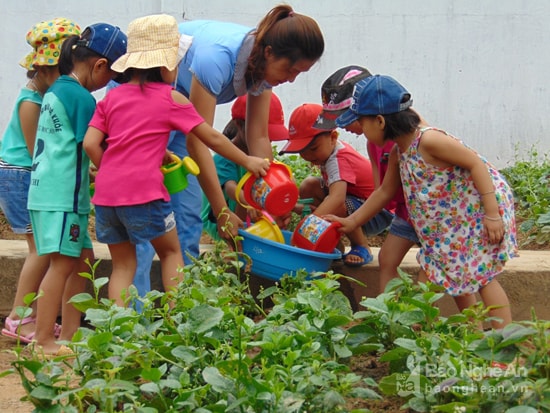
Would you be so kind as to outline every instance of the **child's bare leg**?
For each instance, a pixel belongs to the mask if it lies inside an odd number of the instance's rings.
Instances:
[[[178,268],[183,267],[184,263],[183,257],[176,229],[175,228],[151,241],[152,244],[160,260],[163,284],[165,291],[167,292],[171,289],[175,288],[182,279],[182,274],[178,272]]]
[[[77,294],[84,292],[86,283],[86,279],[78,274],[85,272],[89,272],[90,268],[85,261],[87,258],[92,266],[93,265],[94,259],[93,250],[88,248],[83,249],[74,271],[69,277],[65,285],[62,300],[62,329],[59,339],[70,341],[74,334],[81,324],[81,317],[82,313],[69,303],[70,299]]]
[[[459,296],[454,296],[453,298],[457,307],[458,307],[459,312],[461,312],[465,309],[470,307],[476,304],[477,300],[475,296],[475,294],[467,294]]]
[[[117,244],[109,244],[109,249],[112,260],[112,273],[109,281],[108,292],[109,299],[113,299],[118,306],[125,306],[125,302],[121,297],[122,292],[127,289],[132,284],[136,269],[137,266],[135,245],[131,244],[128,240]]]
[[[54,335],[54,327],[59,311],[66,281],[74,270],[76,265],[76,258],[63,255],[53,252],[50,256],[50,265],[41,283],[39,289],[44,295],[38,299],[37,306],[37,317],[35,338],[38,345],[42,347],[43,352],[47,354],[55,354],[59,348]]]
[[[406,254],[415,243],[407,239],[389,233],[386,237],[380,250],[378,255],[378,259],[380,275],[379,281],[380,289],[380,293],[383,293],[386,286],[389,281],[398,276],[398,268]]]
[[[312,198],[313,200],[312,205],[315,206],[319,205],[323,201],[327,194],[321,185],[322,181],[321,177],[308,176],[301,182],[299,190],[299,195],[301,199],[305,199]]]
[[[49,262],[49,255],[38,256],[33,235],[27,233],[26,238],[28,249],[28,254],[23,264],[19,277],[16,293],[14,300],[12,309],[8,317],[15,321],[20,319],[16,312],[17,307],[25,306],[24,298],[28,293],[37,292],[41,282],[48,268]],[[19,334],[25,336],[31,333],[35,330],[35,323],[29,323],[20,326]]]
[[[493,306],[499,306],[500,308],[493,309],[488,313],[492,317],[497,317],[503,320],[501,321],[492,321],[491,324],[494,329],[506,327],[505,326],[512,322],[512,318],[510,304],[506,293],[497,280],[493,279],[492,281],[479,290],[480,295],[484,304],[486,307]]]

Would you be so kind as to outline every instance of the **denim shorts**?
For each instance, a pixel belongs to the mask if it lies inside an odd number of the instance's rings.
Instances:
[[[28,194],[31,174],[30,170],[19,168],[2,166],[0,169],[0,206],[13,232],[17,234],[32,234],[31,221],[27,207]]]
[[[392,222],[394,215],[390,212],[384,209],[381,210],[381,211],[362,226],[364,233],[368,236],[372,236],[377,235],[388,229]],[[350,215],[364,204],[365,200],[357,197],[348,195],[346,198],[346,207],[348,215]]]
[[[170,203],[162,200],[157,200],[145,204],[126,206],[108,207],[110,206],[95,206],[96,219],[96,233],[98,241],[108,244],[115,244],[128,241],[134,244],[145,242],[155,239],[174,229],[176,225],[174,214]]]
[[[389,232],[391,234],[399,237],[404,238],[415,243],[419,243],[420,242],[416,233],[413,226],[407,221],[402,218],[395,216],[391,224]]]
[[[83,248],[92,249],[92,242],[88,232],[88,214],[79,214],[71,212],[55,211],[43,211],[31,210],[30,214],[32,221],[33,228],[35,229],[34,236],[37,250],[39,255],[55,253],[71,257],[80,257]]]

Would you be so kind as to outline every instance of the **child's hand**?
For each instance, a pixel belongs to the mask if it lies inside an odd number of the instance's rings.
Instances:
[[[95,168],[95,165],[91,164],[89,170],[90,183],[91,183],[95,182],[95,178],[97,174],[98,170],[96,166]]]
[[[352,219],[335,216],[337,215],[327,214],[329,215],[324,215],[320,218],[322,218],[330,222],[338,222],[342,225],[337,230],[341,233],[348,233],[356,229],[357,226],[355,224]]]
[[[270,166],[270,162],[266,159],[253,156],[247,156],[247,162],[245,166],[247,170],[251,172],[255,177],[261,176],[265,176]]]
[[[174,162],[174,159],[172,155],[173,153],[167,150],[164,155],[162,162],[162,165],[167,165]]]
[[[259,210],[253,208],[249,208],[248,210],[247,208],[247,214],[251,221],[254,222],[258,221],[262,216],[262,212]]]
[[[483,220],[484,224],[484,231],[489,240],[489,242],[493,244],[497,244],[501,242],[504,236],[504,224],[502,218],[496,219],[489,217],[485,216]]]

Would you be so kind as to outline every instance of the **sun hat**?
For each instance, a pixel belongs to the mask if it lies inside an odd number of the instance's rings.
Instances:
[[[348,111],[339,116],[336,120],[336,124],[340,127],[344,127],[350,124],[359,118],[359,116],[374,115],[387,115],[400,112],[410,107],[413,101],[410,94],[403,86],[390,76],[380,75],[375,75],[360,81],[355,85],[353,93],[353,101]]]
[[[313,140],[318,134],[329,132],[329,130],[319,129],[314,126],[315,121],[323,109],[322,105],[311,103],[304,103],[293,111],[289,120],[289,128],[288,142],[278,154],[289,153],[298,153],[305,149]]]
[[[270,141],[279,141],[288,139],[289,134],[288,130],[284,124],[284,114],[281,102],[276,94],[272,92],[271,97],[268,122],[268,134]],[[232,119],[236,119],[245,120],[246,116],[246,110],[247,94],[238,97],[233,104],[231,108],[231,113]]]
[[[366,68],[360,66],[352,65],[343,67],[335,72],[326,79],[322,85],[321,94],[323,110],[317,119],[315,125],[317,129],[331,130],[336,128],[335,119],[349,108],[352,102],[353,87],[359,81],[372,75]]]
[[[59,17],[51,20],[39,22],[30,29],[26,35],[26,42],[34,49],[24,57],[19,63],[23,67],[28,70],[33,70],[35,66],[54,66],[58,64],[62,44],[65,39],[72,35],[80,35],[81,31],[80,27],[72,20],[63,17]]]
[[[78,40],[77,45],[86,47],[106,58],[111,63],[115,62],[116,60],[126,52],[127,42],[127,36],[123,33],[119,27],[104,23],[97,23],[87,27],[84,31],[84,33],[89,32],[89,35],[85,38]]]
[[[147,69],[157,67],[165,67],[169,70],[174,70],[177,65],[191,44],[191,36],[181,36],[178,30],[178,25],[176,19],[172,16],[164,14],[156,14],[143,17],[133,20],[128,27],[128,48],[126,53],[113,64],[112,69],[118,72],[123,72],[129,68]]]

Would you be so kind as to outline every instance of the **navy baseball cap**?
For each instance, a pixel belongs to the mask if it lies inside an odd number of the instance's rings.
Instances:
[[[104,23],[97,23],[87,27],[91,34],[85,39],[80,40],[78,44],[80,44],[90,49],[104,57],[112,64],[114,62],[120,57],[126,53],[127,43],[127,36],[123,33],[119,27]]]
[[[364,79],[356,83],[353,92],[352,104],[348,110],[336,119],[336,123],[338,127],[344,127],[352,123],[361,116],[372,115],[387,115],[400,112],[410,107],[413,101],[409,92],[399,83],[394,79],[389,76],[381,75],[375,75]]]

